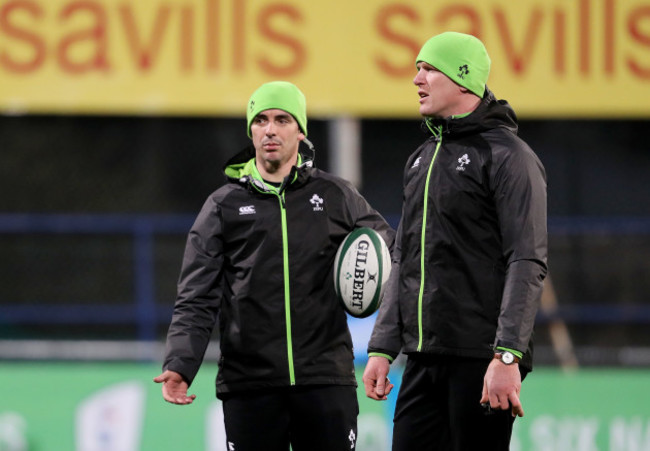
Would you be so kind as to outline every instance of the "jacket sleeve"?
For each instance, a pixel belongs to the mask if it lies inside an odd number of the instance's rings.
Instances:
[[[391,252],[393,250],[395,238],[395,231],[388,223],[382,215],[372,207],[362,195],[348,181],[343,181],[348,188],[344,191],[347,197],[346,202],[353,220],[353,229],[364,227],[371,228],[380,234]]]
[[[221,231],[218,208],[213,195],[205,203],[189,233],[184,254],[178,285],[177,295],[172,318],[167,337],[166,348],[163,370],[171,370],[180,373],[190,385],[201,364],[215,325],[222,296],[222,290],[220,281],[223,262]]]
[[[390,277],[387,283],[384,295],[368,346],[368,355],[381,355],[388,356],[392,362],[397,356],[401,349],[401,332],[402,326],[398,298],[398,291],[401,251],[401,234],[402,228],[400,223],[398,230],[394,248],[392,252],[392,265]]]
[[[503,252],[506,265],[505,281],[495,342],[495,346],[510,348],[524,352],[528,346],[541,297],[544,279],[547,272],[547,215],[546,176],[542,164],[529,147],[518,139],[519,147],[513,151],[506,153],[504,158],[497,158],[493,167],[493,177],[495,201],[502,238]]]

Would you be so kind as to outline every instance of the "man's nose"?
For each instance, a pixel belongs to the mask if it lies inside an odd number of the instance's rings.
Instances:
[[[418,85],[422,83],[421,70],[418,70],[413,80],[413,84],[417,86]]]

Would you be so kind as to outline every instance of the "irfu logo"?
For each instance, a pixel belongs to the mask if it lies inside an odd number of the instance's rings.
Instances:
[[[459,67],[459,72],[457,76],[461,79],[464,79],[467,74],[468,76],[469,72],[470,72],[467,64],[466,64]]]
[[[458,159],[459,164],[456,168],[457,171],[465,171],[465,166],[469,164],[471,160],[469,158],[467,154],[464,154],[463,156]]]

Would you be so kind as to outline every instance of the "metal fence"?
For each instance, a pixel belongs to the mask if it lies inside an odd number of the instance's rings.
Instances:
[[[24,339],[37,340],[56,338],[77,340],[114,338],[116,329],[124,331],[122,338],[139,342],[159,342],[170,320],[176,280],[186,236],[195,218],[190,215],[60,214],[0,214],[0,236],[4,257],[0,267],[3,288],[0,297],[0,340]],[[554,309],[540,309],[537,323],[542,329],[560,321],[577,331],[612,328],[645,328],[650,322],[650,299],[625,295],[629,288],[618,289],[616,297],[609,296],[605,288],[595,287],[583,291],[571,274],[577,257],[582,261],[579,271],[598,281],[608,276],[600,268],[611,267],[610,277],[617,271],[631,272],[639,266],[633,260],[627,269],[616,262],[616,255],[610,255],[605,259],[592,255],[593,247],[606,246],[605,254],[612,254],[621,248],[620,241],[634,237],[633,241],[626,244],[628,254],[639,253],[638,259],[645,260],[643,248],[650,244],[650,217],[551,217],[549,221],[549,236],[556,253],[562,253],[579,242],[580,252],[571,251],[572,257],[563,257],[552,273],[560,295]],[[648,343],[622,338],[617,342],[614,333],[609,343],[612,347],[625,346],[627,362],[631,349],[645,349]],[[637,280],[622,283],[643,285],[648,283],[646,264]],[[594,353],[587,338],[581,351],[588,357]],[[88,253],[88,240],[102,244]],[[602,260],[597,267],[589,267],[596,259]],[[93,267],[95,261],[105,261],[103,266]],[[399,218],[393,217],[388,220],[396,226]],[[55,330],[57,334],[43,334],[43,330]],[[604,293],[597,300],[593,293]],[[76,288],[65,287],[77,283]],[[582,280],[584,286],[591,282]]]

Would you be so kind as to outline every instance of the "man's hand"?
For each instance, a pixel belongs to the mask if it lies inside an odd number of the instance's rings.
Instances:
[[[512,408],[511,412],[513,417],[517,416],[524,417],[524,411],[519,398],[521,387],[521,376],[519,370],[518,364],[506,365],[497,359],[493,359],[489,365],[484,378],[482,396],[480,403],[489,403],[492,409],[497,409],[506,410],[511,406]]]
[[[378,356],[371,356],[369,358],[362,378],[367,396],[370,398],[377,400],[386,400],[388,395],[394,386],[389,380],[387,376],[390,368],[390,364],[387,358]]]
[[[162,391],[163,397],[166,401],[174,404],[183,405],[191,404],[197,396],[195,395],[187,396],[188,385],[179,373],[168,370],[153,379],[154,382],[158,383],[162,383]]]

